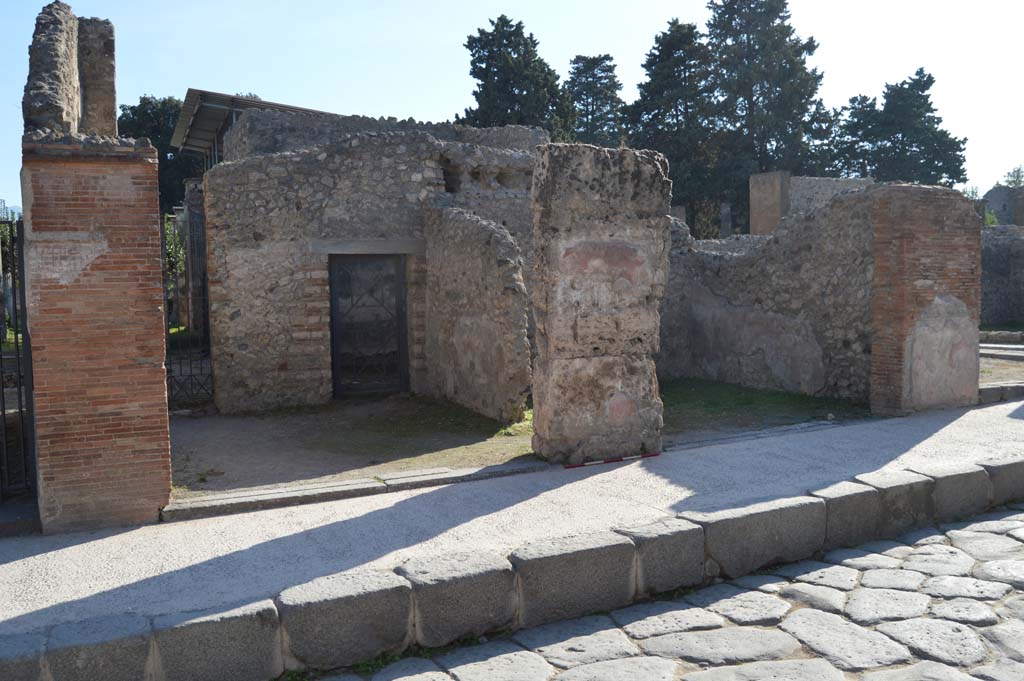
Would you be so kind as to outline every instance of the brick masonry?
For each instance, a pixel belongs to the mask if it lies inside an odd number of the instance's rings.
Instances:
[[[24,143],[22,181],[26,224],[27,296],[33,362],[37,460],[41,523],[46,532],[154,522],[169,498],[170,478],[161,256],[156,150],[149,145],[85,144],[70,138],[64,142]]]
[[[958,191],[933,187],[886,185],[870,192],[874,263],[871,302],[872,347],[870,393],[871,411],[881,414],[902,414],[929,408],[974,404],[978,396],[978,329],[980,309],[980,219],[970,202]]]

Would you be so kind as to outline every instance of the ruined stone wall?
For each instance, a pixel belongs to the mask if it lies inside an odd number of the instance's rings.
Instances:
[[[791,216],[809,213],[828,204],[833,198],[842,193],[861,191],[875,183],[871,178],[839,178],[791,176],[789,180],[789,209],[786,215]]]
[[[981,324],[987,326],[998,326],[1024,323],[1024,226],[995,226],[983,228],[982,235]]]
[[[671,183],[665,158],[655,152],[554,144],[542,147],[534,175],[532,199],[534,225],[535,273],[531,293],[536,323],[537,358],[534,367],[534,451],[548,458],[572,463],[659,451],[661,446],[662,410],[652,356],[659,346],[659,304],[665,289],[668,265]]]
[[[883,414],[902,414],[934,408],[967,405],[977,402],[979,369],[977,347],[979,338],[981,246],[981,220],[970,201],[958,190],[908,185],[882,185],[864,194],[874,232],[871,304],[871,341],[872,347],[870,404],[873,412]]]
[[[29,50],[29,75],[23,96],[23,112],[26,131],[45,129],[67,134],[80,133],[111,136],[117,135],[114,52],[114,31],[111,22],[98,19],[77,19],[67,4],[56,1],[43,8],[37,18],[33,40]]]
[[[420,123],[411,119],[403,120],[327,114],[301,114],[271,110],[253,109],[244,111],[224,136],[224,151],[226,161],[238,160],[248,156],[307,148],[338,140],[354,133],[385,132],[424,132],[442,141],[459,142],[481,146],[529,151],[548,141],[548,134],[541,129],[521,126],[506,126],[495,128],[476,128],[446,123]]]
[[[669,285],[662,305],[661,350],[657,360],[659,376],[665,379],[689,376],[762,388],[867,401],[870,360],[870,299],[872,233],[862,194],[839,196],[831,204],[810,214],[784,220],[771,236],[741,236],[719,241],[693,240],[684,224],[674,223]]]
[[[221,163],[206,173],[205,182],[212,361],[216,404],[224,412],[252,411],[323,402],[331,397],[331,365],[328,260],[330,253],[407,253],[407,274],[421,278],[420,264],[411,255],[424,247],[423,208],[445,192],[437,141],[424,133],[382,133],[351,136],[340,143],[302,151],[256,156],[232,163]],[[422,329],[422,306],[413,298],[408,306],[410,330]],[[423,347],[423,338],[410,338],[410,354]],[[416,361],[411,361],[413,390],[417,389]]]
[[[842,193],[862,191],[874,183],[871,178],[840,178],[792,176],[785,170],[752,175],[749,180],[750,204],[750,234],[760,235],[772,233],[784,217],[794,217],[814,211],[826,205],[835,197]]]
[[[519,247],[507,230],[498,224],[461,209],[430,210],[426,223],[426,355],[429,359],[425,392],[463,405],[506,424],[522,419],[531,385],[531,362],[527,328],[528,299],[523,276],[523,260]]]
[[[997,184],[984,194],[983,201],[987,209],[993,212],[999,225],[1024,225],[1024,188],[1006,186]]]

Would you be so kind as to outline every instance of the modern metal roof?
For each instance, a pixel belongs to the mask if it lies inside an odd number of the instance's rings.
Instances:
[[[171,147],[205,154],[218,153],[216,138],[229,118],[246,109],[269,109],[296,113],[327,114],[325,112],[245,97],[189,88],[186,95],[171,141]]]

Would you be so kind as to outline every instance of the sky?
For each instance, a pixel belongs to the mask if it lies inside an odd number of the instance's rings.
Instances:
[[[183,98],[188,87],[231,93],[252,92],[267,100],[343,114],[381,115],[429,121],[447,120],[473,103],[466,37],[503,12],[524,23],[539,41],[540,55],[565,78],[573,55],[610,53],[616,62],[626,102],[635,99],[644,57],[671,17],[703,26],[709,15],[705,0],[434,0],[173,0],[70,0],[76,15],[107,18],[115,23],[118,103],[135,103],[142,94]],[[880,96],[885,83],[902,81],[922,66],[937,78],[932,97],[946,128],[956,136],[968,138],[966,151],[968,183],[984,192],[1011,168],[1024,163],[1024,137],[1019,131],[1024,91],[1017,83],[1020,68],[1019,33],[1024,21],[1024,1],[1001,0],[790,0],[792,23],[801,37],[813,36],[821,46],[809,62],[825,74],[820,94],[828,106],[839,107],[856,95]],[[27,49],[42,0],[0,0],[0,88],[9,95],[0,106],[0,199],[20,206],[21,97],[27,75]]]

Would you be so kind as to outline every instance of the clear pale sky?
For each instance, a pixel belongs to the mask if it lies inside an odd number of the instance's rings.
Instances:
[[[386,115],[436,121],[449,119],[473,102],[465,37],[502,12],[523,23],[540,41],[540,54],[564,77],[574,54],[613,54],[626,101],[632,100],[643,75],[641,64],[655,37],[672,17],[702,25],[709,15],[703,0],[521,0],[501,2],[493,0],[359,0],[78,0],[70,2],[76,15],[106,17],[114,22],[117,42],[117,90],[119,103],[135,103],[142,94],[183,96],[189,87],[232,93],[253,91],[264,99],[343,114]],[[932,98],[951,133],[966,138],[969,183],[985,191],[1012,167],[1024,163],[1024,135],[1020,134],[1024,89],[1019,86],[1021,28],[1024,24],[1024,4],[1016,0],[790,0],[793,24],[801,36],[814,36],[821,46],[811,63],[825,73],[821,94],[828,106],[840,106],[856,94],[880,95],[884,83],[902,80],[922,65],[937,78]],[[42,0],[1,0],[0,5],[0,89],[7,94],[0,108],[0,196],[11,205],[21,205],[19,178],[21,121],[20,103],[27,72],[27,48]]]

